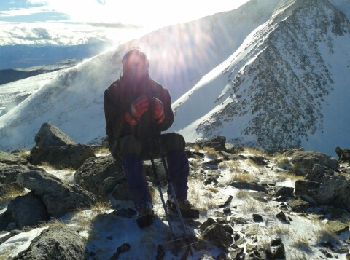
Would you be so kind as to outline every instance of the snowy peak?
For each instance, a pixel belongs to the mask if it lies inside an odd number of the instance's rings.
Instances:
[[[350,43],[350,23],[346,16],[328,1],[307,0],[309,1],[287,0],[281,2],[269,21],[252,33],[235,53],[217,69],[211,78],[182,97],[175,108],[179,118],[184,117],[186,111],[185,107],[190,107],[191,100],[202,92],[210,90],[216,93],[216,98],[212,97],[211,107],[202,113],[198,111],[195,123],[184,125],[181,132],[190,139],[201,138],[221,134],[228,136],[235,142],[259,146],[269,150],[275,150],[301,146],[303,141],[325,129],[325,120],[327,100],[331,93],[344,88],[344,75],[337,73],[337,67],[341,64],[350,64],[350,50],[344,46]],[[330,142],[333,150],[337,144]]]

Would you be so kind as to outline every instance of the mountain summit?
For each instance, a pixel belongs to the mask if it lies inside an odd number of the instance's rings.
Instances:
[[[346,101],[350,95],[349,83],[350,61],[350,24],[348,18],[329,1],[307,0],[309,1],[287,0],[281,2],[269,20],[249,35],[239,49],[230,57],[207,75],[192,89],[174,103],[177,120],[174,130],[180,130],[189,140],[223,134],[229,137],[236,143],[248,144],[262,147],[268,150],[274,150],[301,146],[315,148],[331,154],[337,144],[350,145],[350,141],[346,134],[350,131],[349,116],[343,112],[349,109]]]

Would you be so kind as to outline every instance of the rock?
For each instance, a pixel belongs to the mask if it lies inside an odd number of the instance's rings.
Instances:
[[[119,210],[115,211],[115,215],[121,217],[127,218],[131,218],[135,216],[136,216],[137,212],[134,209],[130,208],[123,208],[121,209],[117,209]]]
[[[304,198],[310,202],[315,203],[319,205],[331,205],[349,210],[350,210],[350,181],[345,176],[339,175],[333,176],[325,176],[321,182],[307,181],[297,181],[295,184],[295,195]]]
[[[30,170],[27,166],[23,165],[10,165],[2,163],[0,163],[0,201],[6,200],[13,195],[14,191],[17,195],[17,193],[25,192],[24,191],[23,187],[19,186],[17,183],[17,177],[19,174]]]
[[[268,165],[268,163],[266,159],[267,158],[265,158],[261,156],[251,156],[248,158],[256,164],[256,165],[260,166],[264,166]]]
[[[212,218],[208,218],[207,220],[200,225],[200,228],[201,232],[204,232],[206,228],[210,226],[211,225],[215,224],[217,222]]]
[[[232,202],[233,198],[233,197],[234,196],[230,195],[227,200],[226,200],[224,204],[219,205],[219,208],[224,208],[229,207],[231,202]]]
[[[336,147],[335,151],[337,154],[340,162],[346,162],[350,163],[350,149],[343,149],[339,147]]]
[[[32,148],[31,153],[29,160],[32,164],[36,165],[38,164],[47,163],[59,169],[67,168],[71,168],[75,169],[79,168],[82,164],[87,158],[95,156],[93,148],[89,146],[85,145],[77,144],[69,137],[58,128],[47,123],[44,123],[41,127],[35,138],[36,145]]]
[[[209,161],[203,163],[202,166],[204,169],[213,170],[217,170],[218,168],[219,163],[222,162],[222,159],[213,159]]]
[[[204,239],[209,241],[220,248],[226,250],[233,242],[233,230],[231,226],[223,224],[216,222],[212,219],[209,219],[201,225],[200,229],[202,232],[202,236]]]
[[[263,217],[261,215],[257,214],[253,214],[253,216],[252,214],[254,222],[263,222]]]
[[[303,200],[297,199],[295,200],[290,200],[288,203],[288,204],[291,208],[291,210],[298,213],[302,213],[306,212],[310,205],[309,203]]]
[[[76,143],[67,135],[58,128],[48,123],[44,123],[39,130],[35,137],[36,146],[41,149],[44,149],[52,147],[61,146],[76,145]]]
[[[48,229],[43,231],[39,236],[34,239],[28,249],[18,255],[13,259],[18,260],[31,260],[54,259],[63,259],[67,260],[72,259],[86,259],[87,257],[85,247],[86,247],[86,243],[82,237],[78,233],[75,229],[64,225],[60,225],[56,226],[52,226]]]
[[[251,183],[240,181],[235,181],[230,184],[230,185],[238,189],[245,189],[252,190],[260,192],[266,192],[266,188],[263,186],[259,184],[253,182]]]
[[[85,189],[91,192],[100,197],[106,198],[108,193],[112,192],[117,184],[122,184],[122,186],[126,186],[126,181],[120,164],[117,163],[111,155],[105,157],[91,158],[87,159],[81,167],[76,171],[74,175],[74,179],[75,183],[79,185]],[[128,194],[123,190],[121,194],[125,194],[128,198]]]
[[[78,169],[85,161],[87,159],[91,157],[95,157],[94,150],[90,146],[78,144],[77,145],[57,146],[42,148],[35,147],[31,150],[31,154],[29,160],[32,164],[37,165],[41,164],[46,163],[58,169],[62,169],[69,168]]]
[[[301,175],[305,175],[307,170],[312,170],[315,164],[321,165],[331,169],[333,170],[337,170],[338,168],[338,164],[337,160],[328,156],[328,155],[316,152],[304,151],[295,151],[291,156],[291,161],[293,165],[293,169],[296,174]]]
[[[26,226],[33,226],[38,224],[49,219],[44,203],[36,196],[32,192],[25,195],[16,198],[10,202],[7,208],[8,213],[11,215],[11,219],[15,222],[17,227],[21,229]]]
[[[1,151],[0,152],[0,163],[10,165],[18,165],[27,164],[27,160],[21,157],[14,154]]]
[[[8,165],[0,162],[0,183],[3,184],[11,184],[16,183],[17,179],[17,177],[19,174],[30,170],[27,166],[23,165]]]
[[[226,141],[226,137],[222,136],[218,136],[206,141],[202,141],[197,143],[200,147],[204,147],[204,146],[213,148],[218,151],[225,151],[226,149],[225,143]]]
[[[275,195],[278,197],[282,196],[283,197],[289,198],[294,197],[294,188],[290,187],[280,186],[281,187],[276,187],[276,191]]]
[[[283,241],[279,238],[275,239],[274,238],[271,242],[271,248],[267,250],[266,249],[266,253],[267,259],[286,259],[284,245],[282,242]]]
[[[34,194],[40,198],[45,205],[48,213],[51,216],[57,217],[76,209],[89,207],[95,203],[96,199],[94,195],[82,189],[76,185],[71,185],[65,184],[59,179],[54,176],[47,173],[43,170],[31,170],[33,171],[26,172],[19,174],[17,180],[19,184],[31,190]]]
[[[278,219],[283,223],[289,224],[290,223],[284,212],[280,211],[282,212],[279,212],[276,216],[277,220]]]
[[[129,251],[131,248],[130,244],[126,243],[123,244],[117,248],[116,252],[113,255],[110,259],[111,260],[115,260],[119,259],[119,256],[124,253]]]

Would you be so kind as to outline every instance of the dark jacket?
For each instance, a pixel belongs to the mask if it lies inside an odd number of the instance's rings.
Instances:
[[[110,85],[110,86],[104,93],[104,108],[106,123],[106,132],[110,146],[116,141],[117,141],[122,137],[128,135],[133,135],[141,140],[149,138],[159,135],[161,131],[167,130],[172,124],[174,120],[174,115],[171,106],[171,99],[168,90],[164,89],[161,85],[151,79],[148,78],[139,85],[134,87],[130,86],[122,77]],[[152,107],[150,104],[150,109],[142,116],[138,124],[134,127],[130,126],[125,122],[124,117],[125,113],[130,112],[132,102],[142,95],[145,95],[151,99],[155,97],[161,100],[163,104],[165,116],[165,120],[162,124],[158,125],[155,123],[152,117]]]

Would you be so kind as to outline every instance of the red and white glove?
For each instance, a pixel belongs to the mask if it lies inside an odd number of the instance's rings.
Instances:
[[[153,117],[158,124],[164,123],[163,122],[165,118],[164,109],[162,101],[157,98],[153,98],[154,106],[154,108]]]
[[[148,112],[149,106],[149,101],[147,97],[146,96],[142,96],[138,98],[131,104],[131,112],[126,112],[124,116],[124,120],[131,126],[134,126],[138,124],[138,121],[147,110]]]
[[[139,119],[141,118],[144,113],[148,111],[149,107],[149,99],[145,96],[141,96],[134,101],[131,106],[131,115],[138,120]]]

